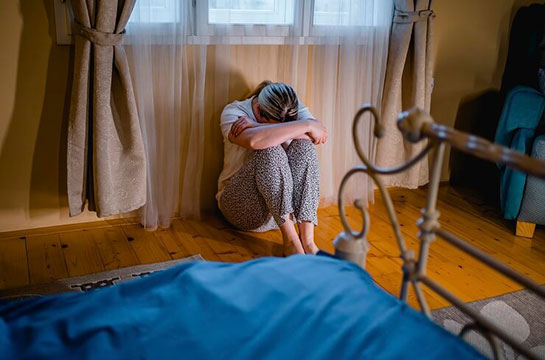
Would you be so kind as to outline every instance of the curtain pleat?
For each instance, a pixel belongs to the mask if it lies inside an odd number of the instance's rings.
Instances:
[[[73,0],[71,4],[73,9],[76,25],[74,33],[75,49],[75,60],[68,132],[67,165],[67,184],[70,215],[74,216],[82,212],[87,201],[89,210],[94,210],[101,217],[128,212],[140,208],[146,202],[146,167],[145,156],[135,99],[126,54],[122,45],[123,33],[134,5],[135,1],[95,0]]]
[[[406,142],[397,128],[396,122],[397,116],[401,111],[417,106],[429,112],[431,100],[433,60],[432,41],[432,26],[434,17],[430,0],[395,0],[395,12],[392,25],[382,105],[382,119],[386,132],[386,136],[377,142],[376,161],[379,166],[394,166],[405,162],[417,154],[425,146],[424,142],[414,144]],[[415,188],[428,182],[428,162],[426,158],[409,170],[397,175],[384,177],[385,185]]]

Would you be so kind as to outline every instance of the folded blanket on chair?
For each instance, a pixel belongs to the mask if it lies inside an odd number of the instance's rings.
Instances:
[[[502,145],[516,150],[522,153],[526,154],[530,153],[533,140],[535,136],[535,131],[539,124],[545,109],[545,97],[541,93],[534,89],[529,87],[517,86],[508,95],[497,128],[495,138],[495,142]],[[511,220],[517,218],[521,205],[527,174],[503,166],[500,183],[500,201],[502,210],[505,218]]]

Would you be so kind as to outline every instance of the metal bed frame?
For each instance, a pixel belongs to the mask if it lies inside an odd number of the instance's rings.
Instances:
[[[461,151],[488,161],[499,163],[545,180],[545,162],[530,157],[490,142],[482,138],[461,132],[449,127],[435,123],[429,114],[417,107],[398,115],[397,124],[405,139],[413,143],[428,140],[427,144],[422,151],[409,161],[396,167],[382,168],[370,163],[362,150],[357,134],[357,127],[362,115],[369,113],[374,121],[374,134],[378,139],[385,135],[377,111],[372,105],[363,105],[354,117],[352,131],[355,148],[362,163],[348,171],[341,182],[338,198],[338,206],[344,231],[339,234],[334,241],[336,257],[351,261],[364,268],[369,245],[367,238],[370,224],[368,211],[360,199],[354,200],[354,205],[361,212],[363,223],[361,231],[354,231],[348,224],[344,207],[343,193],[347,182],[351,176],[357,173],[365,173],[372,179],[380,191],[388,213],[403,263],[402,268],[403,275],[400,295],[400,299],[407,302],[408,288],[412,285],[422,312],[431,320],[431,313],[422,289],[422,283],[444,298],[473,320],[460,331],[461,338],[471,330],[478,331],[489,341],[496,359],[502,358],[498,338],[529,359],[539,359],[529,349],[521,345],[507,332],[474,310],[440,284],[426,275],[426,268],[430,245],[438,236],[461,250],[530,290],[541,298],[545,300],[545,290],[532,280],[520,274],[474,246],[441,228],[438,221],[439,213],[436,208],[437,198],[444,152],[447,144]],[[408,169],[428,155],[433,150],[430,181],[428,188],[426,205],[418,222],[419,255],[415,257],[414,252],[408,249],[402,235],[391,198],[388,191],[381,180],[381,176],[399,173]]]

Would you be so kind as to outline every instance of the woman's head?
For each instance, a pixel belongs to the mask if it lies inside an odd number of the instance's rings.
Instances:
[[[260,117],[267,121],[287,122],[296,120],[298,115],[298,99],[296,94],[292,87],[284,83],[279,82],[275,83],[270,81],[263,81],[251,95],[256,97],[257,102],[256,106],[259,113]]]

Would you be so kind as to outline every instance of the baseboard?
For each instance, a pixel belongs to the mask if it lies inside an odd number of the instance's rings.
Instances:
[[[2,239],[26,236],[42,235],[52,233],[58,233],[79,230],[83,228],[88,229],[108,227],[122,225],[136,224],[140,222],[139,217],[128,217],[126,218],[120,218],[78,223],[36,228],[16,230],[4,232],[0,232],[0,240]]]

